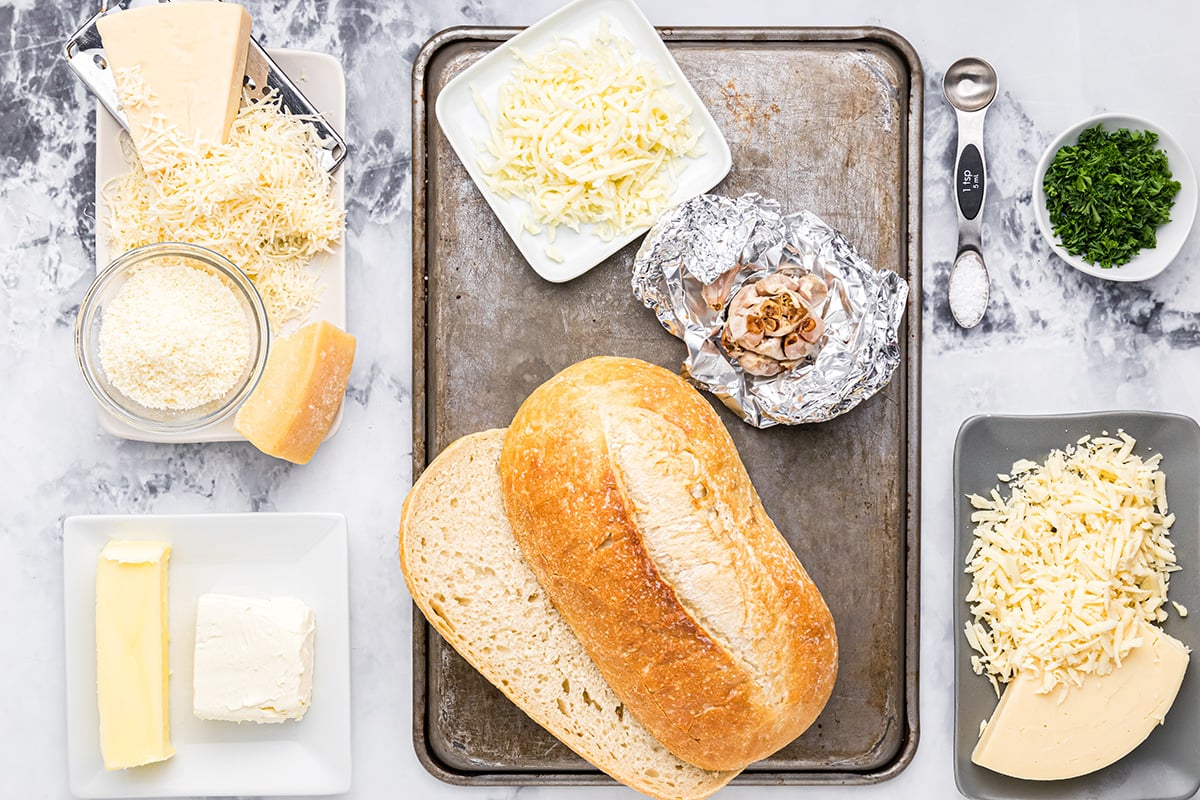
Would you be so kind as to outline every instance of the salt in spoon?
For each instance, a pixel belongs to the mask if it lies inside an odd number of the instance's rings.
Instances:
[[[986,175],[983,154],[983,122],[988,108],[997,94],[998,80],[994,69],[984,60],[972,56],[955,61],[946,71],[943,82],[943,94],[956,111],[958,133],[955,166],[955,196],[959,223],[958,250],[951,272],[949,286],[949,303],[954,320],[963,328],[972,328],[980,323],[986,311],[990,295],[988,275],[981,248],[981,218],[986,189]]]

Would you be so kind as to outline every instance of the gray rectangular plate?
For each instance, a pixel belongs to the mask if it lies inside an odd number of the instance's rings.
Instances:
[[[731,196],[752,190],[779,199],[787,210],[810,209],[846,234],[872,264],[902,273],[911,284],[903,341],[904,362],[887,388],[848,415],[825,424],[759,431],[746,426],[715,401],[767,509],[823,592],[838,625],[841,665],[833,697],[818,722],[797,741],[738,776],[738,783],[870,783],[893,776],[911,760],[917,738],[920,261],[920,217],[922,74],[917,56],[902,38],[882,29],[659,29],[672,53],[726,135],[733,153],[733,171],[714,191]],[[534,388],[570,363],[598,354],[632,355],[677,370],[685,351],[632,296],[629,277],[636,242],[573,282],[552,285],[534,275],[494,217],[429,112],[442,86],[516,30],[454,29],[433,37],[414,66],[414,472],[454,439],[470,432],[507,425],[520,403]],[[463,784],[585,784],[610,782],[531,721],[462,660],[414,611],[414,742],[425,768],[443,780]]]
[[[1128,411],[1034,417],[977,416],[967,420],[959,431],[954,454],[955,540],[953,568],[958,577],[954,583],[955,717],[955,777],[960,792],[978,800],[1061,800],[1091,798],[1098,800],[1161,800],[1189,798],[1200,788],[1200,762],[1195,751],[1200,738],[1200,684],[1193,659],[1174,705],[1164,721],[1139,748],[1109,768],[1070,780],[1044,782],[1019,780],[980,767],[971,762],[981,720],[990,717],[998,700],[987,678],[973,674],[969,660],[972,652],[962,632],[970,613],[965,598],[972,580],[964,570],[965,559],[974,537],[968,493],[987,494],[1019,458],[1043,462],[1052,449],[1063,449],[1085,435],[1124,430],[1137,440],[1137,454],[1162,453],[1170,510],[1177,515],[1171,536],[1182,570],[1171,575],[1170,598],[1197,612],[1182,619],[1172,612],[1163,628],[1195,652],[1200,645],[1200,428],[1193,419],[1181,415]]]

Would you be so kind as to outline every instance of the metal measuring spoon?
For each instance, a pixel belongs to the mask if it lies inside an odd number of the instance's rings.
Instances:
[[[964,328],[973,328],[983,319],[989,297],[989,282],[981,247],[981,215],[986,192],[986,176],[983,152],[983,124],[986,111],[997,94],[998,80],[994,69],[984,60],[973,56],[955,61],[946,71],[943,82],[943,92],[948,101],[956,110],[958,135],[955,165],[955,192],[959,223],[958,250],[951,272],[949,296],[951,311],[957,323]],[[972,291],[982,289],[982,300]]]

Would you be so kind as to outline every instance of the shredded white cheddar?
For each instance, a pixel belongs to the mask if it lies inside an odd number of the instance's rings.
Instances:
[[[280,98],[272,96],[242,106],[233,124],[227,145],[200,145],[181,139],[176,128],[157,129],[151,153],[135,153],[127,136],[121,137],[132,171],[110,181],[101,189],[111,248],[119,253],[150,243],[176,241],[198,244],[220,252],[248,273],[261,295],[273,325],[304,317],[319,296],[319,274],[306,267],[316,254],[330,251],[341,239],[345,216],[333,197],[333,178],[322,167],[315,156],[316,135],[312,126],[282,110]],[[126,96],[123,103],[152,103],[152,98]]]
[[[1012,465],[1011,496],[1005,500],[995,488],[987,498],[971,494],[976,537],[965,562],[973,580],[967,599],[974,619],[965,625],[965,637],[977,654],[970,660],[976,674],[987,674],[997,692],[1021,670],[1041,675],[1043,693],[1060,686],[1080,686],[1086,675],[1106,675],[1118,666],[1131,650],[1143,643],[1136,633],[1139,623],[1165,621],[1169,573],[1178,569],[1168,532],[1175,519],[1167,507],[1165,474],[1158,469],[1160,454],[1144,459],[1133,453],[1136,441],[1122,431],[1115,437],[1082,438],[1074,447],[1051,453],[1043,465],[1023,460]]]
[[[502,84],[495,113],[475,90],[475,104],[489,124],[491,134],[478,161],[490,188],[502,197],[514,196],[530,203],[532,218],[522,220],[522,230],[537,234],[545,227],[550,244],[559,224],[578,232],[585,223],[594,225],[594,232],[606,241],[635,228],[651,224],[670,203],[681,156],[700,155],[699,134],[690,123],[690,112],[669,89],[671,83],[658,73],[653,64],[635,56],[632,42],[609,33],[607,20],[602,20],[599,30],[585,43],[563,37],[553,47],[532,55],[516,52],[518,62],[511,79]]]

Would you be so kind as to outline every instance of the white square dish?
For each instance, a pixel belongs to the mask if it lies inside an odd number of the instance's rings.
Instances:
[[[647,61],[672,84],[669,89],[692,113],[692,122],[703,132],[699,142],[705,153],[697,157],[684,158],[670,206],[710,190],[727,175],[732,165],[731,153],[723,134],[655,30],[633,0],[577,0],[531,26],[474,63],[446,85],[436,98],[435,113],[442,129],[468,173],[518,249],[537,274],[550,282],[563,282],[578,277],[650,229],[649,224],[606,242],[584,228],[578,233],[560,225],[553,246],[564,255],[561,264],[547,256],[548,233],[531,234],[523,229],[522,219],[528,212],[528,202],[514,197],[502,198],[488,187],[477,158],[489,134],[489,125],[476,106],[474,92],[489,101],[498,95],[501,85],[511,77],[515,49],[532,54],[552,46],[559,37],[585,40],[599,29],[602,17],[607,19],[611,33],[631,41],[638,57]]]
[[[204,515],[80,516],[65,519],[63,537],[68,771],[71,793],[82,798],[116,798],[254,795],[320,795],[347,792],[351,782],[349,623],[346,522],[340,514],[245,513]],[[105,542],[115,538],[163,541],[172,544],[169,568],[170,733],[176,755],[164,762],[112,773],[105,770],[100,753],[95,641],[96,564]],[[313,609],[316,620],[312,704],[302,721],[277,724],[232,723],[200,720],[192,714],[192,679],[197,599],[208,592],[258,597],[291,596]]]
[[[344,132],[346,117],[345,77],[340,62],[326,54],[293,50],[271,50],[270,54],[335,129]],[[95,236],[97,268],[98,273],[119,253],[110,253],[102,188],[109,181],[130,171],[122,152],[120,142],[122,126],[96,101],[96,129],[97,133],[95,186],[97,207]],[[310,263],[310,269],[320,271],[323,292],[307,318],[287,327],[292,328],[311,322],[326,320],[346,330],[346,257],[344,240],[333,252],[319,255]],[[129,425],[103,409],[98,409],[98,419],[103,430],[113,436],[142,441],[178,443],[246,440],[233,429],[233,415],[200,430],[181,433],[147,432]],[[334,172],[335,198],[339,207],[344,208],[345,166]],[[341,425],[342,413],[339,409],[327,438],[332,437]],[[272,338],[282,331],[272,330]]]

